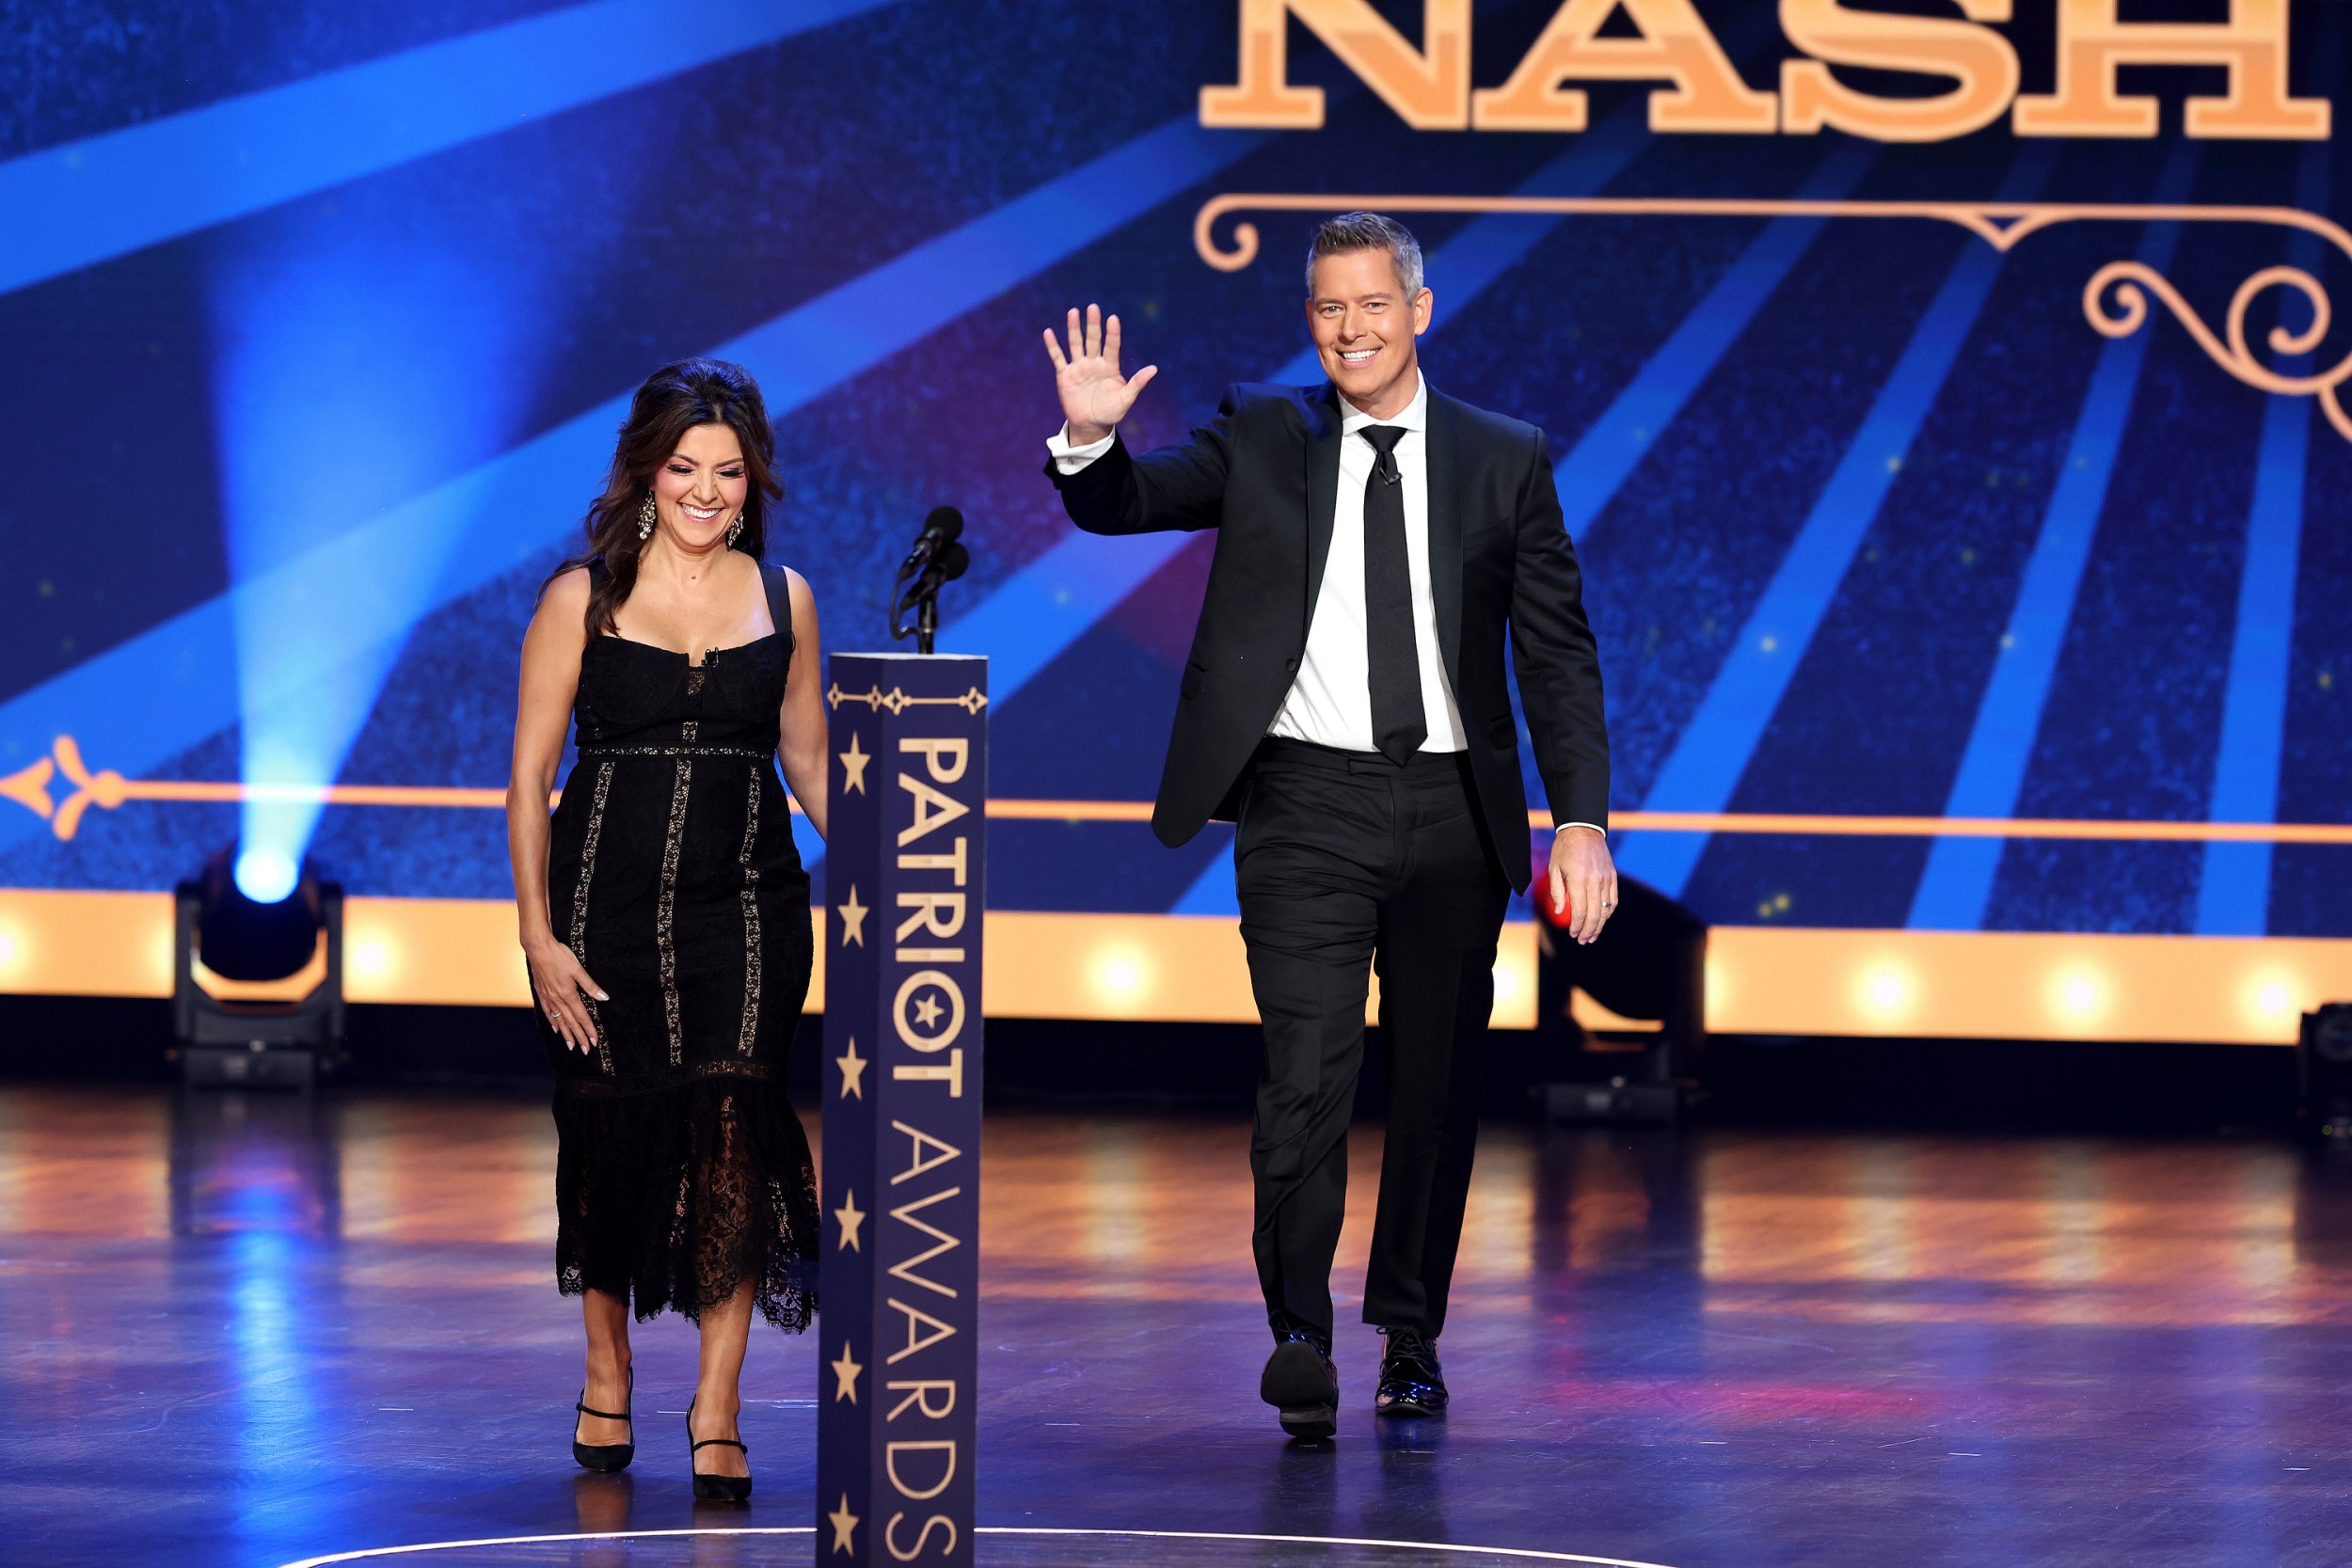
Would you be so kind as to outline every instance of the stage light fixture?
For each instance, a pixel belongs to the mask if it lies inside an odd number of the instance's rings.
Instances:
[[[2301,1122],[2307,1131],[2326,1141],[2331,1148],[2352,1151],[2352,1002],[2330,1003],[2302,1016],[2297,1053]]]
[[[344,1030],[342,890],[302,867],[275,900],[252,897],[244,871],[257,854],[233,846],[213,855],[196,879],[180,883],[176,891],[173,967],[174,1019],[183,1081],[192,1085],[263,1085],[309,1088],[315,1080],[320,1059],[339,1053]],[[305,992],[273,997],[255,996],[252,989],[298,978],[315,963],[320,976]],[[278,884],[275,875],[250,879],[266,890]],[[204,982],[206,974],[224,983],[217,993]]]
[[[280,847],[262,847],[241,850],[234,863],[234,883],[240,894],[258,906],[278,905],[294,892],[300,873],[293,856]]]
[[[1545,860],[1534,867],[1537,923],[1536,1025],[1537,1037],[1562,1049],[1565,1068],[1581,1073],[1543,1086],[1547,1114],[1554,1119],[1675,1122],[1696,1091],[1705,1038],[1708,927],[1692,911],[1652,886],[1620,873],[1617,907],[1594,943],[1581,946],[1565,933],[1573,913],[1549,905]],[[1659,1034],[1641,1044],[1604,1040],[1598,1051],[1568,1011],[1577,989],[1622,1019],[1660,1021]]]

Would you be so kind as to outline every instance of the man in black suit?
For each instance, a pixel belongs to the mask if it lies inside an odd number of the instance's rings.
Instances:
[[[1267,1048],[1253,1132],[1256,1263],[1277,1343],[1260,1389],[1293,1435],[1320,1438],[1336,1429],[1329,1275],[1343,1215],[1347,1124],[1363,1048],[1368,970],[1376,968],[1391,1108],[1363,1312],[1387,1337],[1375,1408],[1387,1415],[1438,1415],[1448,1400],[1436,1351],[1466,1205],[1496,946],[1509,889],[1529,883],[1528,813],[1503,665],[1507,626],[1538,766],[1555,819],[1549,892],[1574,911],[1573,938],[1589,943],[1617,899],[1607,840],[1608,757],[1597,660],[1542,432],[1431,391],[1415,354],[1433,308],[1417,243],[1400,225],[1368,213],[1325,222],[1309,252],[1307,317],[1329,387],[1235,386],[1214,419],[1178,445],[1136,457],[1115,431],[1156,367],[1120,374],[1119,318],[1070,311],[1067,348],[1046,331],[1067,424],[1049,443],[1049,469],[1077,527],[1106,535],[1171,529],[1220,531],[1152,820],[1164,843],[1182,845],[1209,819],[1233,820],[1241,923]]]

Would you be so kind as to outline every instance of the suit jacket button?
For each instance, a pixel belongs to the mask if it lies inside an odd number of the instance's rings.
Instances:
[[[1285,667],[1286,673],[1295,673],[1299,667],[1299,659],[1294,658],[1287,661]]]

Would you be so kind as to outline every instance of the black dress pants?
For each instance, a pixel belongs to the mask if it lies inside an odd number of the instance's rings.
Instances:
[[[1439,1333],[1465,1210],[1476,1132],[1480,1061],[1493,997],[1492,971],[1508,887],[1475,805],[1466,759],[1457,753],[1421,752],[1401,768],[1376,753],[1343,752],[1281,738],[1262,745],[1238,818],[1235,854],[1241,924],[1267,1049],[1253,1126],[1254,1253],[1274,1332],[1306,1329],[1329,1341],[1333,1312],[1328,1278],[1343,1218],[1348,1126],[1364,1045],[1368,974],[1376,967],[1381,985],[1380,1021],[1391,1107],[1364,1300],[1366,1323]]]

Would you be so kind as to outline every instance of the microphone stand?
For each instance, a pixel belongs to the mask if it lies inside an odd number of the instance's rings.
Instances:
[[[968,553],[961,545],[951,542],[925,561],[912,587],[905,589],[902,597],[895,585],[891,611],[893,639],[915,636],[918,655],[933,655],[938,623],[937,596],[945,582],[961,576],[968,565]],[[900,618],[909,608],[916,613],[913,627],[901,624]],[[902,571],[898,584],[904,584],[908,574]]]
[[[920,595],[916,629],[917,654],[928,656],[934,653],[938,622],[937,587],[935,582],[930,592]]]

